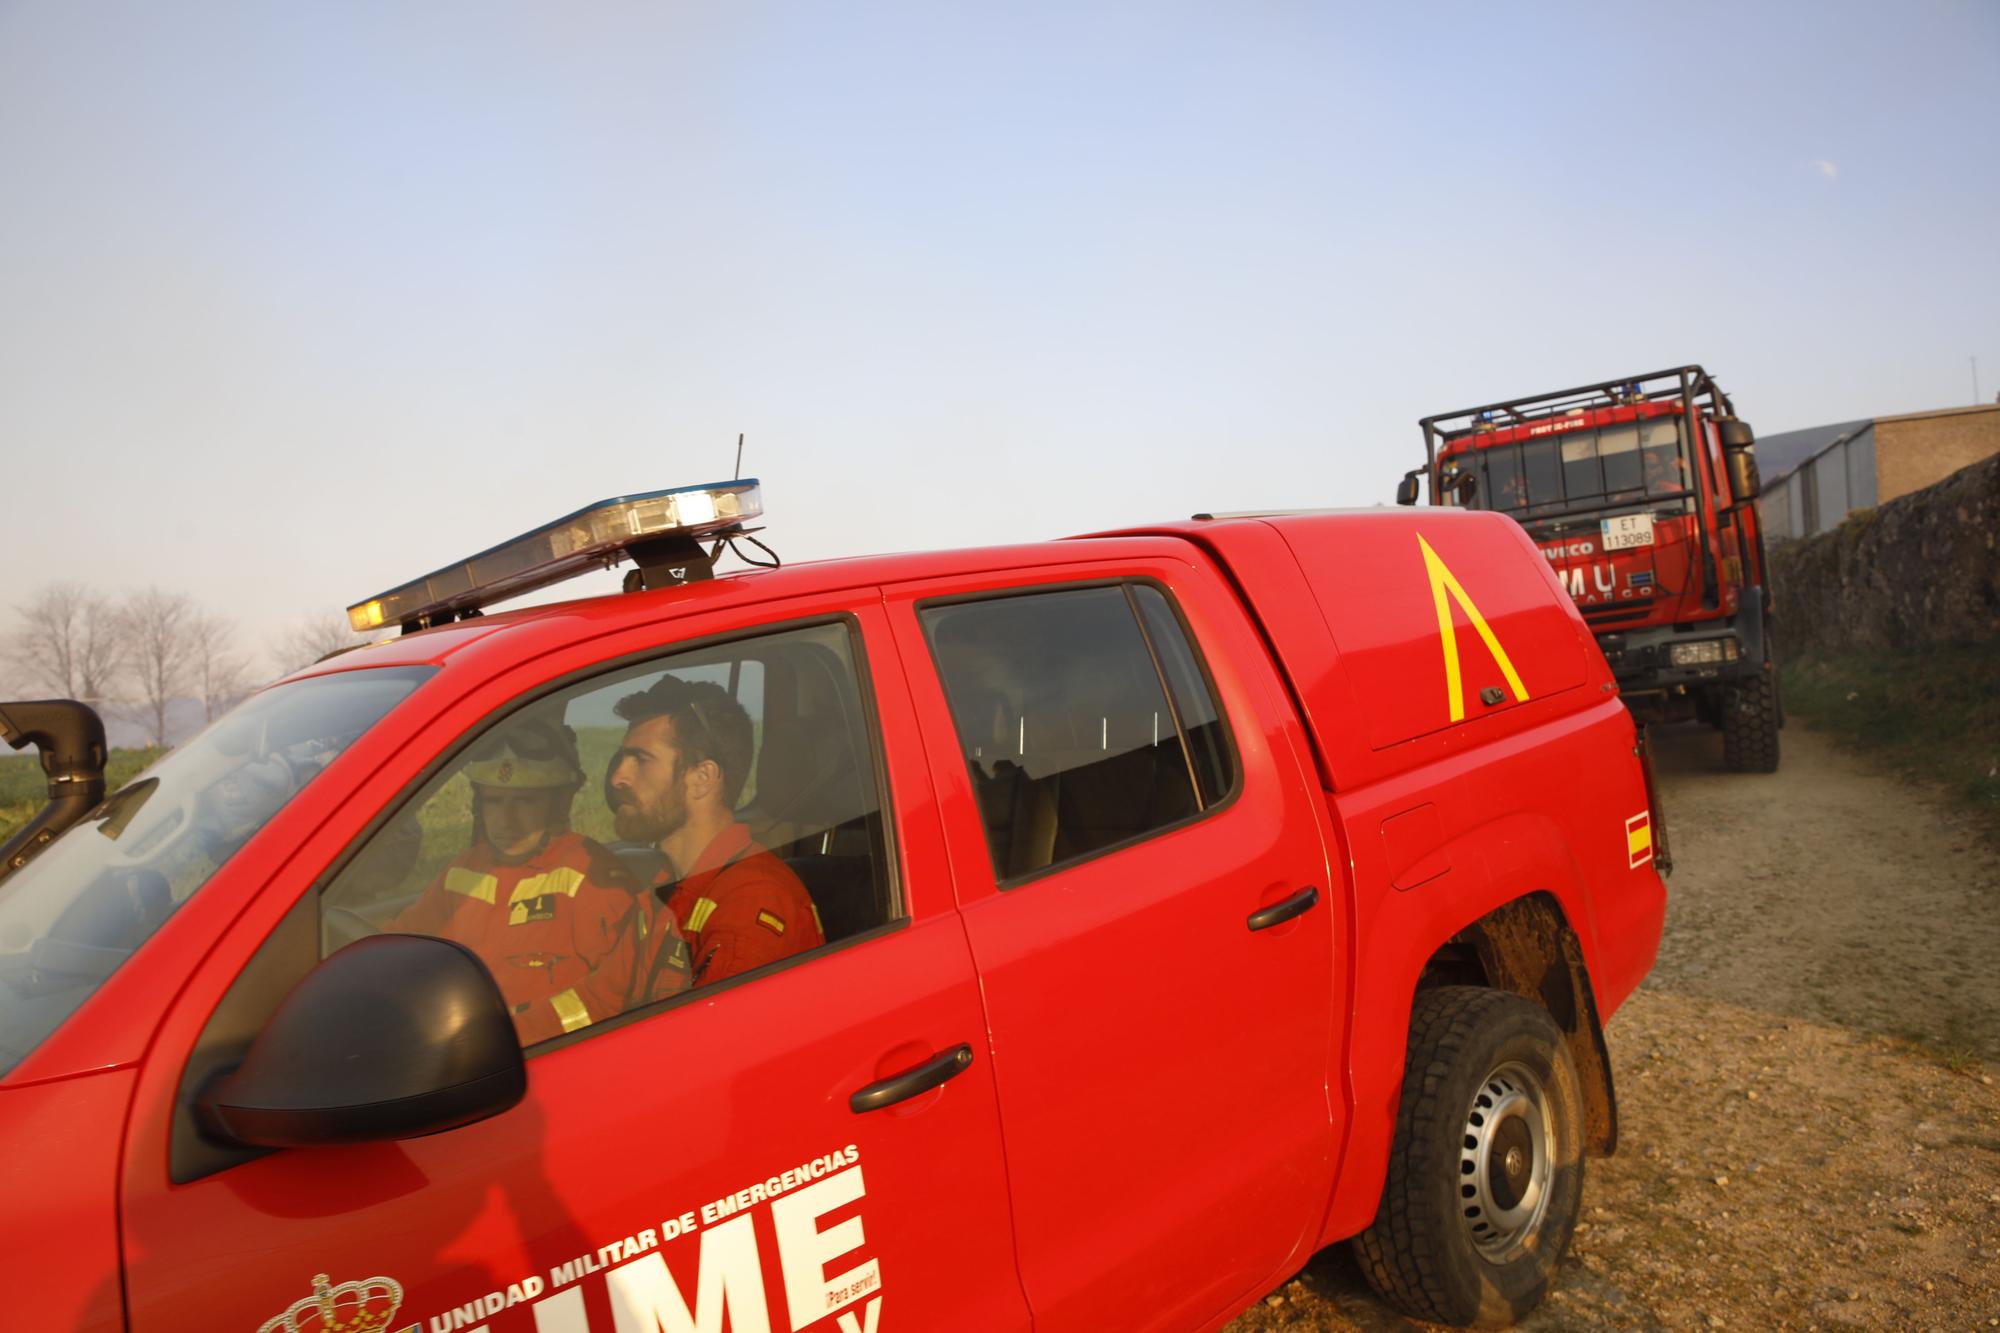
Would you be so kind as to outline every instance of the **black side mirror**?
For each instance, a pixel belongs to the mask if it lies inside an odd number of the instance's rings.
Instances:
[[[1719,439],[1725,449],[1739,449],[1751,447],[1754,443],[1754,433],[1748,424],[1736,418],[1724,418],[1718,422]]]
[[[240,1144],[274,1147],[410,1138],[445,1131],[498,1114],[519,1102],[526,1091],[525,1065],[512,1022],[492,976],[473,952],[455,943],[423,936],[381,935],[356,941],[323,960],[296,985],[254,1040],[242,1064],[202,1092],[197,1109],[209,1132]]]
[[[1417,503],[1419,492],[1418,478],[1421,470],[1413,470],[1405,475],[1398,484],[1396,495],[1396,503],[1400,506],[1411,506]]]
[[[1745,448],[1730,451],[1726,456],[1728,467],[1728,475],[1733,498],[1741,504],[1758,498],[1761,492],[1761,483],[1759,469],[1752,450]]]

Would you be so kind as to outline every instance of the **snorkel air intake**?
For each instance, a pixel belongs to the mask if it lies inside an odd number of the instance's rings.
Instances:
[[[97,806],[105,794],[106,741],[102,721],[90,706],[72,699],[0,703],[0,738],[17,751],[31,743],[39,749],[41,766],[48,780],[48,803],[0,848],[0,882],[6,879]]]

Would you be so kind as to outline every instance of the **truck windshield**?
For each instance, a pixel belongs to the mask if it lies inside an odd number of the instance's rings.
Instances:
[[[0,1075],[11,1069],[59,1025],[269,820],[361,734],[434,671],[434,667],[366,669],[313,677],[277,686],[255,695],[116,792],[0,886]]]
[[[1575,431],[1542,439],[1481,447],[1443,462],[1439,492],[1449,503],[1507,512],[1524,519],[1685,497],[1688,493],[1688,468],[1678,416],[1658,418]]]

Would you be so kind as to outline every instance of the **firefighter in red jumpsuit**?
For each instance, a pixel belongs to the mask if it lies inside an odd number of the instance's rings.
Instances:
[[[587,1003],[613,1003],[620,994],[659,995],[663,986],[711,984],[825,943],[819,915],[805,886],[784,862],[757,844],[733,811],[748,774],[754,746],[752,725],[742,706],[717,684],[664,677],[649,689],[622,698],[614,709],[629,727],[605,777],[606,796],[621,838],[650,842],[667,858],[667,876],[642,898],[652,919],[632,950],[615,952],[578,990]]]
[[[389,931],[436,936],[464,944],[482,958],[499,984],[524,1046],[581,1028],[626,1008],[686,987],[686,972],[664,967],[646,996],[582,996],[576,987],[611,957],[636,953],[656,924],[618,858],[569,828],[572,800],[584,780],[573,732],[559,723],[530,718],[504,726],[474,750],[463,770],[473,788],[473,845],[450,863],[414,903],[385,926]]]

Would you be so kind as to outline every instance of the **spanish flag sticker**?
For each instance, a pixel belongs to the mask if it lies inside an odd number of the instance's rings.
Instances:
[[[760,911],[757,916],[758,923],[774,933],[781,936],[786,932],[786,924],[782,918],[769,911]]]
[[[1625,821],[1629,867],[1635,869],[1650,862],[1653,858],[1653,842],[1649,811],[1633,816]]]

